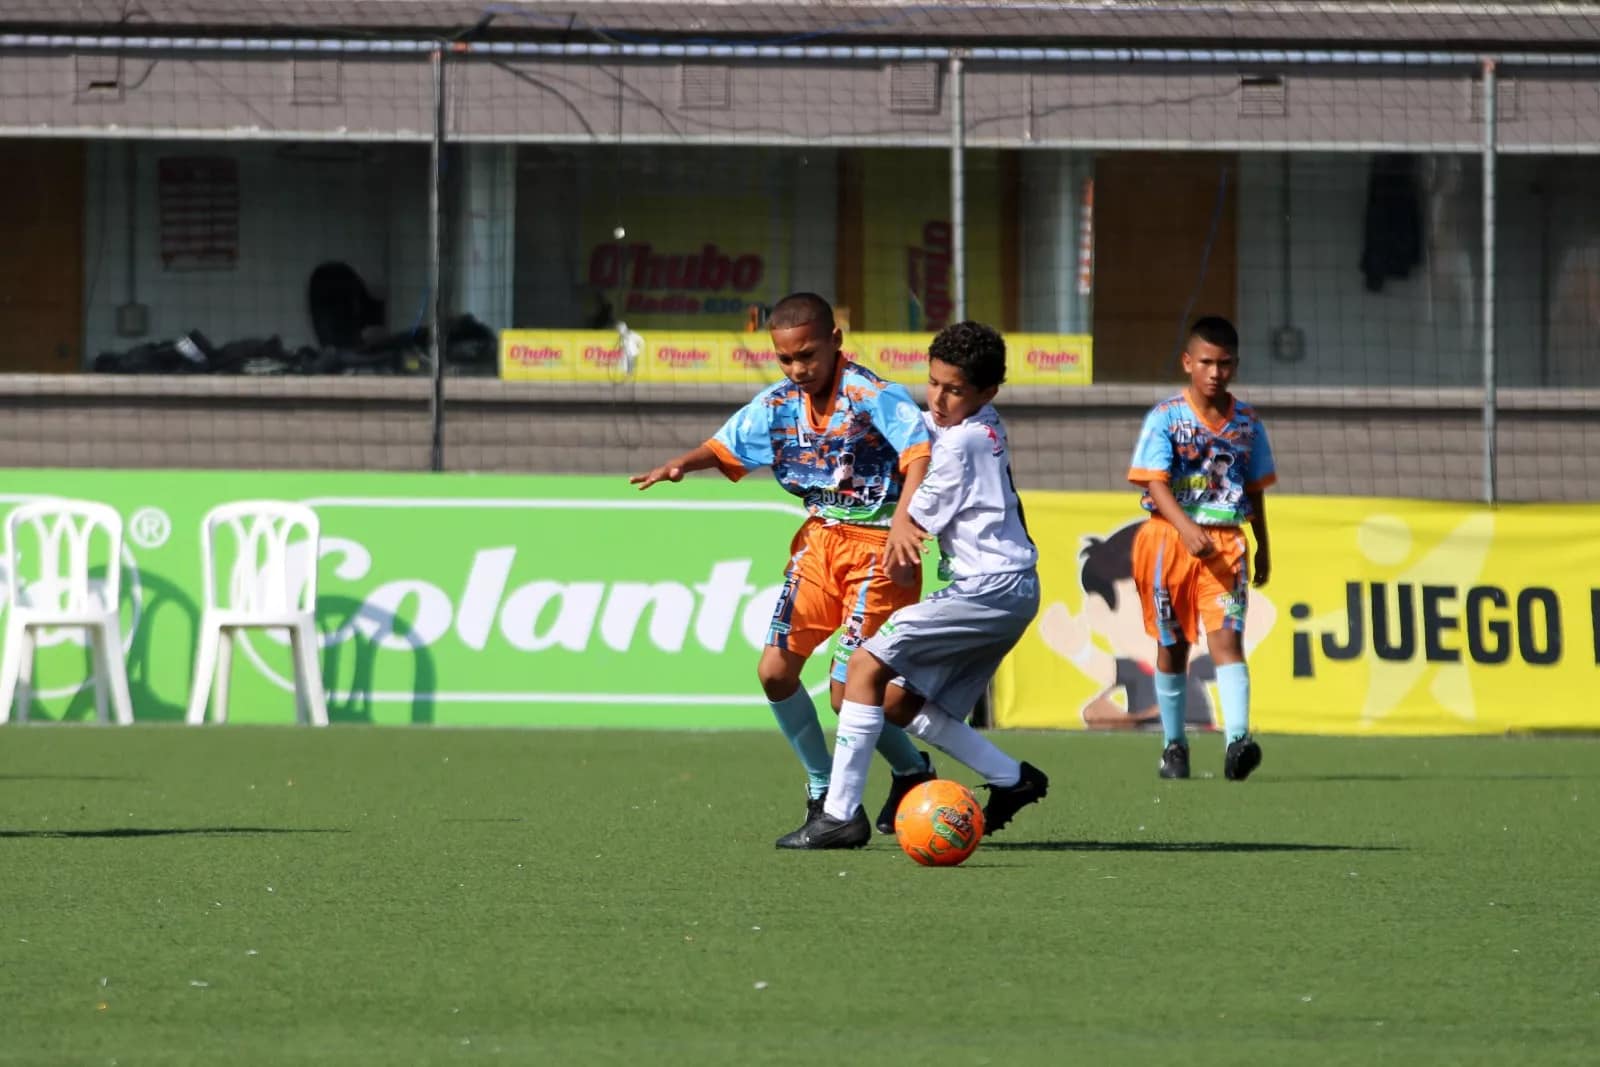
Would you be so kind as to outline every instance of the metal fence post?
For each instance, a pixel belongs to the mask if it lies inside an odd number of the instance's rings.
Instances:
[[[950,161],[951,183],[951,271],[952,321],[964,321],[966,317],[965,210],[964,111],[964,66],[962,56],[953,53],[949,61],[949,76],[951,88],[951,157]]]
[[[1495,59],[1484,58],[1482,68],[1483,148],[1482,153],[1483,279],[1482,308],[1482,367],[1484,394],[1482,415],[1484,502],[1491,505],[1497,502],[1497,365],[1496,338],[1496,190],[1498,82]]]
[[[444,51],[436,48],[431,54],[434,118],[430,150],[428,244],[427,263],[429,351],[432,375],[430,411],[431,435],[431,471],[444,470],[443,422],[444,418],[443,371],[444,345],[441,338],[443,229],[441,188],[443,175],[446,113],[445,106]]]

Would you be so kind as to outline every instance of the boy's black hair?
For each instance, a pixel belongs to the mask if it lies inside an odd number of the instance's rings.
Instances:
[[[1100,595],[1114,611],[1118,605],[1117,581],[1132,579],[1132,545],[1142,521],[1135,521],[1120,528],[1104,539],[1092,537],[1086,538],[1080,554],[1080,584],[1086,594]]]
[[[1005,342],[999,333],[989,326],[974,321],[965,321],[945,327],[935,338],[929,348],[929,359],[946,363],[958,369],[969,384],[980,392],[1004,383],[1006,375],[1006,359]]]
[[[1220,316],[1205,316],[1195,321],[1189,332],[1190,338],[1197,338],[1237,356],[1239,345],[1238,331],[1229,320]]]
[[[796,292],[781,299],[773,308],[767,322],[768,328],[773,330],[796,328],[819,320],[829,333],[836,327],[835,313],[829,302],[819,295],[811,292]]]

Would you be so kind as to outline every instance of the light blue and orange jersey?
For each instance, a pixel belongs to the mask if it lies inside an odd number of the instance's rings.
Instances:
[[[1276,481],[1275,466],[1267,434],[1252,406],[1234,397],[1231,412],[1219,423],[1209,424],[1198,414],[1185,391],[1157,405],[1147,414],[1131,463],[1128,479],[1141,487],[1157,481],[1168,483],[1181,509],[1201,526],[1238,526],[1252,518],[1248,494],[1270,487]],[[1157,511],[1147,489],[1140,503],[1147,511]]]
[[[761,466],[769,466],[782,488],[803,500],[809,513],[826,521],[887,527],[900,497],[904,472],[909,463],[930,456],[930,441],[919,410],[906,388],[882,379],[859,364],[841,359],[836,387],[826,410],[816,412],[802,389],[786,379],[767,388],[732,416],[706,445],[716,456],[723,474],[734,480]]]

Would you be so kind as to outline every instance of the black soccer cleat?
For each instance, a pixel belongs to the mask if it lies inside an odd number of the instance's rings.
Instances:
[[[985,834],[996,832],[1004,828],[1018,811],[1030,804],[1037,803],[1048,794],[1049,777],[1025,760],[1021,765],[1021,775],[1018,782],[1011,786],[987,785],[989,799],[983,810]]]
[[[1163,750],[1159,767],[1159,776],[1164,779],[1188,779],[1190,775],[1189,750],[1186,744],[1179,742],[1171,742]]]
[[[1228,744],[1225,755],[1224,774],[1226,779],[1232,781],[1243,781],[1260,765],[1262,758],[1261,748],[1252,738],[1247,735]]]
[[[906,775],[893,775],[889,793],[875,821],[877,832],[884,834],[893,834],[895,830],[895,818],[898,808],[906,795],[916,786],[937,778],[930,756],[925,752],[920,752],[926,770]]]
[[[838,820],[821,811],[798,829],[777,839],[776,847],[782,849],[813,850],[862,848],[871,840],[872,828],[868,822],[864,808],[859,806],[850,820]]]

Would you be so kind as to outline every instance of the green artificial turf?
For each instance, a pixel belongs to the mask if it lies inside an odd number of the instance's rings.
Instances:
[[[1217,738],[1196,740],[1194,781],[1157,780],[1158,741],[1148,736],[995,735],[1052,775],[1052,794],[956,869],[920,869],[882,837],[864,852],[779,854],[771,842],[804,814],[799,775],[780,737],[770,734],[41,726],[0,730],[0,1062],[26,1064],[735,1064],[1592,1064],[1600,1031],[1600,744],[1593,740],[1348,740],[1265,737],[1265,766],[1246,784],[1223,782]]]

